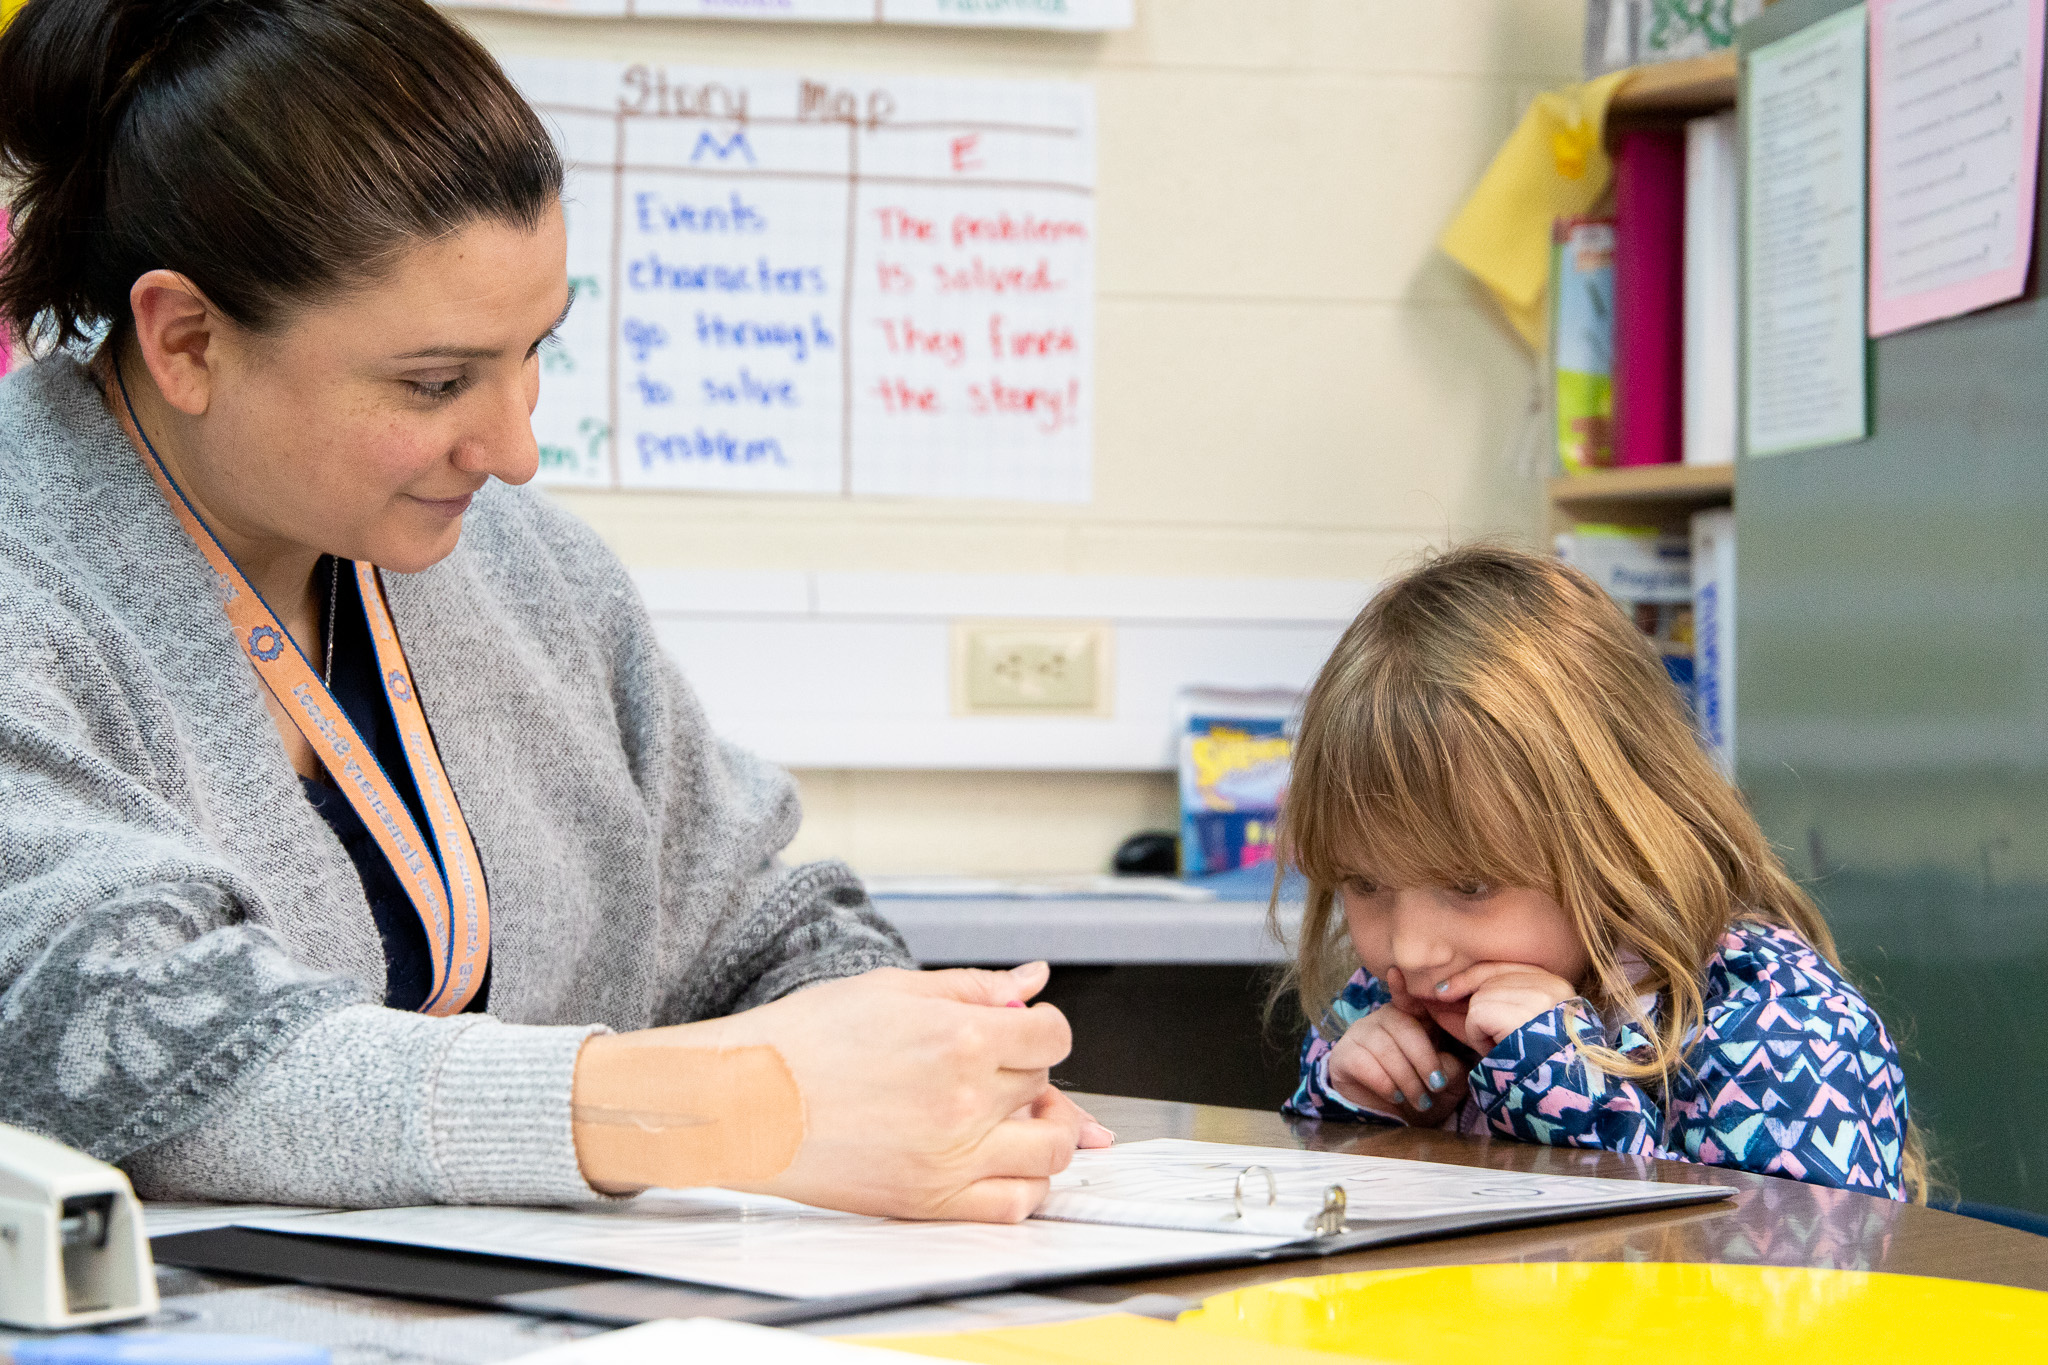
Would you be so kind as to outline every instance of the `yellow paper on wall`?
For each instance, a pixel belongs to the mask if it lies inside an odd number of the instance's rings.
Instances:
[[[1604,193],[1613,170],[1604,143],[1606,112],[1615,92],[1633,73],[1624,69],[1592,81],[1539,94],[1438,241],[1441,249],[1490,288],[1512,324],[1533,349],[1541,350],[1546,330],[1544,302],[1549,263],[1551,225],[1557,217],[1588,213]]]
[[[1289,1280],[1215,1296],[1178,1319],[1183,1331],[1249,1346],[1277,1344],[1407,1365],[1468,1365],[1488,1359],[1512,1359],[1516,1365],[1575,1365],[1611,1361],[1795,1361],[1802,1365],[1870,1365],[1874,1362],[1951,1359],[1962,1345],[1971,1361],[2048,1361],[2048,1292],[1920,1276],[1765,1266],[1646,1263],[1531,1263],[1366,1272]]]
[[[1325,1352],[1257,1342],[1182,1329],[1160,1320],[1114,1313],[1069,1323],[928,1336],[848,1338],[849,1342],[933,1358],[990,1365],[1334,1365],[1335,1358]]]

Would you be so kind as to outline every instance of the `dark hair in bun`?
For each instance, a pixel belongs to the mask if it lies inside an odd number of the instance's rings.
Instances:
[[[12,245],[0,260],[0,320],[45,345],[63,345],[129,321],[128,291],[140,274],[160,267],[186,274],[232,321],[260,332],[289,309],[370,281],[404,248],[491,218],[534,227],[562,189],[561,161],[537,117],[481,45],[420,0],[30,0],[0,37],[0,168],[14,178]]]

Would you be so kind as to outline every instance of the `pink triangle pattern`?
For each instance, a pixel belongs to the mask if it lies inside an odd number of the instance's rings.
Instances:
[[[1744,921],[1724,933],[1704,970],[1705,1022],[1693,1038],[1684,1067],[1648,1086],[1608,1076],[1586,1063],[1581,1048],[1598,1043],[1635,1055],[1648,1041],[1629,1023],[1604,1024],[1584,1000],[1569,1001],[1528,1022],[1473,1066],[1463,1107],[1445,1127],[1523,1140],[1723,1166],[1904,1199],[1901,1159],[1909,1107],[1896,1047],[1875,1011],[1826,959],[1790,928]],[[1301,1083],[1282,1111],[1299,1117],[1399,1121],[1350,1104],[1330,1086],[1328,1075],[1329,1040],[1312,1028],[1301,1050]],[[1346,1028],[1388,1002],[1384,986],[1362,969],[1347,984],[1325,1019]]]

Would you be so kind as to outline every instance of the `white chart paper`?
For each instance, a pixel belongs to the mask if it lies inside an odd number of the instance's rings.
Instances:
[[[1133,0],[438,0],[446,7],[492,9],[573,16],[624,18],[644,17],[797,22],[899,23],[922,25],[1096,31],[1129,28],[1133,21]]]
[[[2033,236],[2042,82],[2044,0],[1872,0],[1870,8],[1870,335],[1881,336],[2018,297],[2024,290]]]
[[[1865,319],[1866,11],[1858,5],[1749,53],[1746,95],[1745,451],[1752,457],[1862,440],[1868,431]]]
[[[1070,501],[1089,498],[1093,335],[1093,93],[1075,84],[736,71],[514,58],[505,65],[557,132],[568,162],[569,270],[578,295],[559,345],[546,351],[536,424],[544,482],[567,486]]]

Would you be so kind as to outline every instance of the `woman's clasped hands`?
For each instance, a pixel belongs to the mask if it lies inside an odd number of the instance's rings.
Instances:
[[[586,1178],[597,1188],[621,1192],[661,1185],[717,1183],[852,1212],[914,1218],[1015,1222],[1031,1215],[1078,1146],[1108,1146],[1114,1136],[1049,1083],[1049,1070],[1071,1050],[1071,1031],[1060,1011],[1048,1004],[1017,1008],[1044,987],[1050,969],[1040,962],[1006,972],[881,970],[813,986],[731,1017],[588,1040],[576,1067],[576,1113],[601,1116],[624,1109],[643,1112],[674,1078],[700,1069],[703,1049],[726,1055],[773,1047],[801,1103],[800,1132],[780,1170],[754,1179],[695,1179],[690,1155],[704,1145],[680,1125],[673,1143],[655,1143],[602,1122],[576,1123],[577,1146]],[[739,1131],[772,1125],[740,1095],[691,1095],[684,1086],[671,1102],[695,1124],[724,1123]]]

